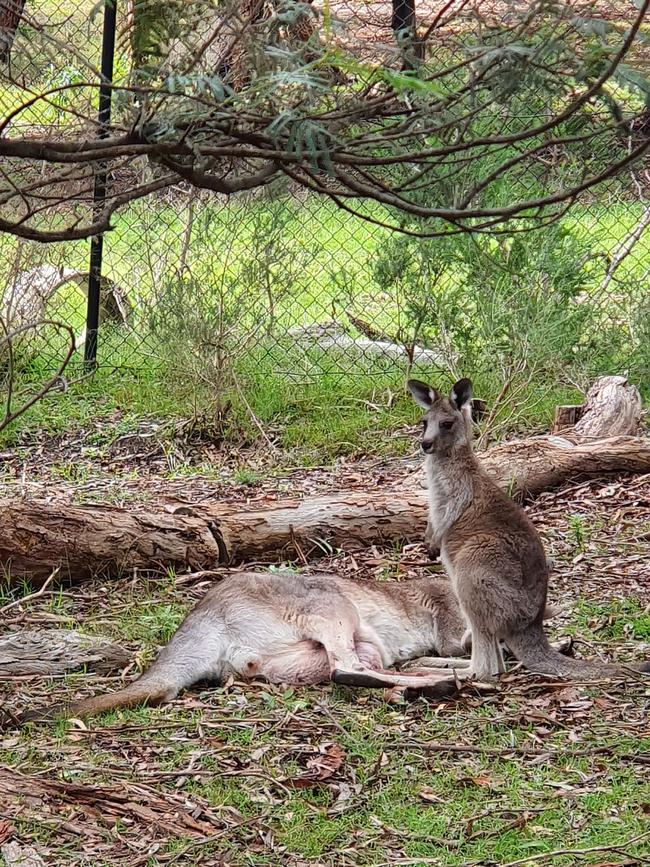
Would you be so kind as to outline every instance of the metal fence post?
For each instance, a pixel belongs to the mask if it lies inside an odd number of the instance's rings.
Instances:
[[[98,117],[99,125],[99,138],[105,138],[109,134],[116,27],[116,14],[117,0],[105,0],[102,37],[101,76]],[[89,367],[94,368],[97,363],[97,350],[100,304],[100,288],[102,272],[103,242],[103,234],[91,237],[86,324],[86,338],[84,350],[84,362]],[[107,181],[107,173],[106,164],[100,164],[95,175],[93,197],[93,208],[95,213],[100,211],[105,201]]]

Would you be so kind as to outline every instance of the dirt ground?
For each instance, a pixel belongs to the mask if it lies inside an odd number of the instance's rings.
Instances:
[[[585,685],[554,682],[512,671],[489,695],[466,694],[441,704],[388,704],[382,694],[330,686],[291,689],[259,683],[189,691],[164,708],[120,712],[83,723],[0,732],[0,848],[9,867],[19,863],[11,853],[34,854],[30,865],[284,864],[293,865],[420,864],[647,864],[650,740],[648,683]],[[568,608],[549,628],[554,636],[574,634],[578,655],[626,660],[650,657],[650,475],[583,482],[540,496],[529,510],[555,562],[550,598]],[[87,453],[88,431],[77,441],[38,442],[5,456],[5,489],[12,494],[131,505],[165,494],[184,499],[222,498],[251,501],[344,488],[380,486],[413,469],[416,457],[401,461],[343,462],[331,469],[270,471],[260,458],[260,480],[237,482],[243,454],[231,457],[213,477],[169,477],[169,447],[159,448],[150,430],[115,442],[100,455]],[[166,575],[155,578],[135,575],[58,590],[3,610],[3,629],[73,626],[114,637],[133,651],[133,665],[109,677],[80,672],[56,679],[22,678],[3,684],[3,704],[10,712],[58,699],[112,689],[131,676],[173,632],[184,612],[218,576]],[[422,544],[337,552],[316,566],[351,576],[408,579],[430,571]],[[186,465],[189,450],[196,465],[203,465],[209,445],[178,446]],[[64,478],[69,462],[77,477]]]

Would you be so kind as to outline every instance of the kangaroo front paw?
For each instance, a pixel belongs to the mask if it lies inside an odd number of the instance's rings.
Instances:
[[[428,523],[425,533],[424,542],[431,560],[436,560],[440,555],[440,545],[432,528],[430,523]]]

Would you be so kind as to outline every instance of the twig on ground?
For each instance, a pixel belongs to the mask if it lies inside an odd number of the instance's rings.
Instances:
[[[563,757],[590,756],[614,752],[615,747],[611,745],[586,749],[567,749],[566,751],[550,749],[545,749],[511,746],[501,748],[472,745],[418,741],[409,739],[401,742],[404,746],[413,747],[429,752],[471,753],[498,756],[506,756],[510,754],[515,754],[525,756],[554,756]],[[621,760],[629,759],[629,754],[617,757]]]
[[[605,845],[579,849],[559,849],[547,852],[529,856],[502,864],[501,867],[514,867],[566,855],[577,856],[581,856],[598,852],[610,852],[622,855],[628,857],[630,853],[625,850],[641,841],[650,837],[650,831],[630,839],[622,844]],[[650,863],[650,858],[646,858],[635,854],[635,863],[642,863],[646,864]]]
[[[31,601],[44,595],[49,586],[60,571],[61,567],[59,566],[54,569],[43,584],[41,588],[37,591],[12,602],[0,608],[0,614],[4,614],[11,609],[26,602]]]

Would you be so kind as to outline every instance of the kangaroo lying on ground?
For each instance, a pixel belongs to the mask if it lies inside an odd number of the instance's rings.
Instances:
[[[471,660],[456,664],[467,669],[458,676],[490,680],[505,670],[501,643],[531,672],[555,676],[588,679],[622,675],[631,671],[650,672],[650,661],[631,668],[566,658],[550,646],[543,629],[548,579],[548,566],[540,537],[524,510],[502,491],[482,469],[472,449],[471,403],[472,389],[469,379],[462,379],[453,386],[448,399],[424,382],[409,380],[408,386],[417,403],[425,410],[421,446],[426,455],[429,495],[429,544],[440,549],[442,562],[451,580],[463,613],[469,624],[472,638]],[[413,665],[424,665],[426,660],[414,660]],[[440,670],[440,678],[448,677],[448,673]]]
[[[20,721],[86,716],[114,709],[173,700],[181,690],[203,680],[222,681],[231,675],[292,684],[314,684],[329,681],[334,674],[341,682],[388,686],[420,686],[423,680],[416,674],[402,675],[386,668],[427,652],[441,654],[426,660],[438,666],[457,665],[471,639],[449,580],[440,576],[400,582],[357,581],[332,574],[230,573],[189,612],[181,626],[148,670],[128,686],[116,692],[25,713]],[[556,611],[549,608],[546,613],[551,618]]]

